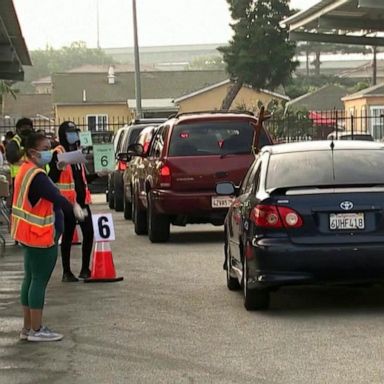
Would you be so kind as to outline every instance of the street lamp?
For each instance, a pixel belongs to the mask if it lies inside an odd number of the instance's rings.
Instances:
[[[139,51],[138,40],[137,19],[136,4],[136,0],[132,0],[133,14],[134,39],[134,51],[135,73],[135,86],[136,108],[136,114],[138,118],[142,117],[141,91],[140,68]]]

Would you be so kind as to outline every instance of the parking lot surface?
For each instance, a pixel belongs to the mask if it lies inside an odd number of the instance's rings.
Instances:
[[[117,275],[124,276],[123,282],[99,284],[62,283],[60,259],[47,291],[45,318],[47,325],[65,335],[64,341],[54,343],[31,343],[18,341],[18,332],[22,324],[18,300],[22,271],[22,253],[20,248],[11,247],[0,261],[0,384],[31,383],[254,383],[260,384],[287,383],[384,383],[384,377],[384,288],[315,287],[307,288],[286,288],[272,294],[271,309],[265,312],[247,312],[243,306],[241,293],[227,291],[223,268],[223,228],[201,225],[172,229],[170,243],[152,245],[145,236],[135,236],[131,222],[124,220],[121,213],[114,213],[117,239],[112,246]],[[78,274],[80,266],[80,246],[74,246],[73,261],[73,272]],[[106,204],[98,204],[93,207],[93,212],[108,212]]]

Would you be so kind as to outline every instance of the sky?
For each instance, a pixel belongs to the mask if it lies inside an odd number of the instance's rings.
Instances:
[[[99,3],[99,26],[100,46],[105,48],[114,47],[125,47],[133,45],[132,9],[132,0],[13,0],[17,12],[23,35],[30,50],[43,49],[48,45],[57,49],[74,41],[85,41],[88,47],[97,47],[97,3]],[[227,42],[231,38],[230,17],[227,0],[136,0],[139,38],[139,46],[148,46],[217,43]],[[291,6],[298,9],[304,9],[318,2],[318,0],[291,0]]]

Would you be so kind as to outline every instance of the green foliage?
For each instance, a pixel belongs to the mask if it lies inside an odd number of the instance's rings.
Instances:
[[[111,64],[114,62],[112,58],[104,53],[101,49],[87,48],[86,43],[81,41],[70,43],[70,46],[65,46],[60,49],[54,49],[48,46],[43,50],[30,51],[33,67],[25,67],[25,80],[24,84],[18,83],[16,86],[24,90],[31,90],[30,82],[43,77],[49,76],[53,73],[66,71],[85,64]]]
[[[241,83],[247,83],[257,89],[264,88],[273,89],[287,82],[298,63],[293,60],[295,53],[295,44],[288,41],[288,31],[280,27],[280,21],[291,14],[287,0],[227,0],[234,21],[231,26],[234,32],[234,36],[227,47],[220,47],[219,50],[222,54],[231,78]]]

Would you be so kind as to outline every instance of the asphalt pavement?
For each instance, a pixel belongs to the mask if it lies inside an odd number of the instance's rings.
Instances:
[[[18,299],[22,273],[22,253],[19,247],[9,247],[4,257],[0,258],[0,384],[107,383],[250,383],[265,384],[384,383],[384,288],[313,287],[309,288],[286,288],[272,294],[271,309],[264,312],[247,312],[243,306],[241,293],[227,291],[223,266],[222,226],[197,225],[184,228],[172,227],[170,243],[152,245],[146,236],[135,236],[131,222],[125,221],[121,213],[113,213],[117,238],[112,247],[117,274],[124,277],[123,282],[98,284],[62,283],[60,259],[48,287],[46,301],[45,324],[66,335],[63,341],[54,343],[31,343],[18,341],[18,332],[22,326],[21,313]],[[73,272],[78,273],[80,269],[80,246],[73,246]],[[106,204],[95,204],[93,212],[109,212]]]

